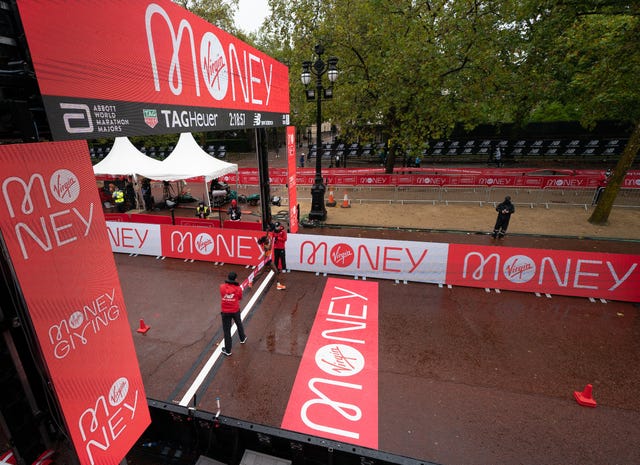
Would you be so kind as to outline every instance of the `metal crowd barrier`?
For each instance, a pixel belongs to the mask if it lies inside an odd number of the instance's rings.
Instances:
[[[461,186],[426,186],[414,187],[374,186],[358,187],[333,185],[334,198],[338,204],[342,201],[345,191],[352,204],[382,203],[399,204],[429,203],[434,205],[439,204],[476,204],[480,206],[487,204],[496,205],[504,200],[505,196],[510,196],[514,204],[523,206],[548,208],[562,206],[581,207],[587,209],[592,206],[597,189],[584,189],[550,188],[538,189],[495,187]],[[617,207],[640,208],[640,189],[621,189],[613,206]],[[311,201],[310,190],[303,187],[298,189],[298,201]],[[285,203],[287,197],[285,187],[272,186],[272,191],[278,192]],[[328,190],[324,197],[328,199]]]
[[[382,203],[395,204],[475,204],[481,206],[486,204],[495,205],[503,201],[507,195],[511,197],[513,203],[521,206],[550,208],[559,206],[588,208],[592,206],[597,190],[592,188],[563,188],[549,187],[542,189],[530,189],[522,187],[512,188],[508,187],[458,186],[367,186],[331,185],[325,193],[325,200],[329,199],[329,190],[333,191],[335,201],[340,205],[346,193],[352,204]],[[613,206],[629,208],[640,208],[640,189],[621,189]],[[287,187],[283,185],[271,185],[271,195],[281,197],[282,206],[288,205],[288,194]],[[259,193],[259,186],[238,184],[231,187],[244,195]],[[306,202],[311,200],[310,186],[298,186],[298,201]]]

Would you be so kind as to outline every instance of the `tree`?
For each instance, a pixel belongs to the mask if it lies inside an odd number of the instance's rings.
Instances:
[[[176,3],[203,19],[232,34],[237,34],[238,32],[234,19],[234,14],[238,7],[238,0],[172,0]]]
[[[440,0],[425,2],[388,0],[312,1],[271,0],[272,16],[265,31],[273,43],[280,41],[288,50],[289,63],[296,68],[303,59],[308,59],[314,44],[321,40],[328,53],[338,56],[341,74],[336,86],[335,98],[326,113],[350,138],[371,139],[375,130],[382,128],[384,139],[391,141],[387,169],[392,168],[396,151],[421,151],[429,138],[446,136],[460,120],[469,125],[503,119],[510,99],[504,97],[505,89],[510,88],[511,62],[507,47],[518,36],[514,30],[504,27],[510,20],[503,17],[505,11],[511,15],[510,1],[471,2],[459,0]],[[313,108],[301,101],[302,87],[297,81],[298,73],[292,72],[292,112],[299,122],[310,124]]]
[[[531,109],[551,103],[564,105],[570,113],[577,114],[584,126],[590,126],[600,119],[613,119],[631,121],[635,127],[610,180],[596,207],[589,218],[589,222],[600,225],[606,224],[625,175],[634,161],[640,147],[640,95],[637,84],[637,77],[640,73],[640,1],[620,2],[604,0],[555,0],[544,2],[529,1],[522,4],[520,23],[525,24],[527,62],[523,69],[529,77],[521,75],[521,82],[529,82],[528,88],[537,90],[528,94]]]
[[[371,138],[371,128],[382,128],[385,139],[391,141],[387,169],[393,168],[395,152],[420,151],[427,139],[447,136],[457,123],[472,128],[479,123],[504,122],[525,123],[545,115],[578,116],[583,125],[590,126],[602,118],[633,122],[636,128],[590,221],[599,224],[606,223],[624,176],[637,155],[640,136],[640,95],[636,83],[640,70],[640,0],[621,2],[614,0],[449,0],[416,1],[412,0],[269,0],[273,12],[264,33],[271,50],[281,50],[283,60],[291,66],[291,101],[294,124],[312,124],[314,107],[305,103],[297,71],[302,60],[308,59],[314,44],[322,41],[328,53],[338,56],[341,73],[331,105],[323,109],[326,118],[352,137]]]

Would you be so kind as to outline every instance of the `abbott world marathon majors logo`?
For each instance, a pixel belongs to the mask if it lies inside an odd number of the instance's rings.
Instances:
[[[530,257],[523,255],[515,255],[506,260],[503,266],[503,273],[506,278],[513,283],[518,284],[527,283],[535,276],[536,270],[536,266],[534,262]]]
[[[14,223],[14,231],[24,259],[29,259],[31,250],[39,249],[48,252],[71,243],[89,234],[93,218],[94,203],[70,206],[77,202],[81,191],[79,179],[74,172],[66,169],[58,169],[48,177],[40,173],[33,173],[27,180],[17,176],[6,177],[2,182],[2,197],[10,218],[18,220]]]

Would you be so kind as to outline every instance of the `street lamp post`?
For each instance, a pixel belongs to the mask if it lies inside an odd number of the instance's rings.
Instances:
[[[338,74],[337,65],[338,59],[334,57],[329,58],[326,63],[321,59],[324,52],[324,47],[319,44],[315,46],[314,51],[317,58],[313,63],[310,61],[303,61],[302,68],[301,79],[306,88],[305,90],[307,101],[316,101],[316,166],[314,183],[311,189],[312,202],[311,203],[311,210],[309,214],[309,220],[326,221],[327,212],[324,201],[324,196],[326,188],[323,182],[321,167],[321,161],[322,155],[321,148],[322,144],[321,129],[322,120],[321,109],[322,100],[330,100],[333,96],[333,83],[337,80]],[[322,76],[326,73],[330,83],[330,87],[324,88],[322,84]],[[306,87],[311,83],[311,78],[312,74],[316,76],[316,84],[315,88],[310,88]]]

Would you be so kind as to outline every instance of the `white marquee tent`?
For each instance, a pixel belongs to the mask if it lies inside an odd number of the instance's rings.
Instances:
[[[181,133],[178,142],[170,155],[156,167],[144,172],[139,173],[153,180],[174,181],[204,176],[206,182],[207,182],[225,175],[238,172],[238,168],[237,164],[225,162],[214,157],[205,152],[196,142],[191,133]]]
[[[238,171],[237,164],[228,163],[213,157],[204,151],[197,143],[191,133],[181,133],[179,140],[171,154],[162,162],[149,157],[140,152],[126,137],[117,137],[108,155],[100,162],[94,165],[94,174],[99,175],[141,175],[147,178],[158,181],[175,181],[200,177],[204,177],[205,184],[212,180]]]
[[[127,137],[117,137],[109,154],[101,161],[93,166],[94,174],[99,175],[111,175],[115,176],[126,175],[134,175],[159,168],[161,162],[147,156],[138,150],[130,141]]]
[[[127,137],[117,137],[110,151],[107,156],[93,167],[94,175],[106,175],[119,176],[123,175],[132,176],[136,181],[136,175],[155,169],[159,169],[161,162],[145,155],[136,148]],[[136,203],[139,207],[140,201],[140,195],[136,189]],[[137,186],[137,181],[133,184]]]

